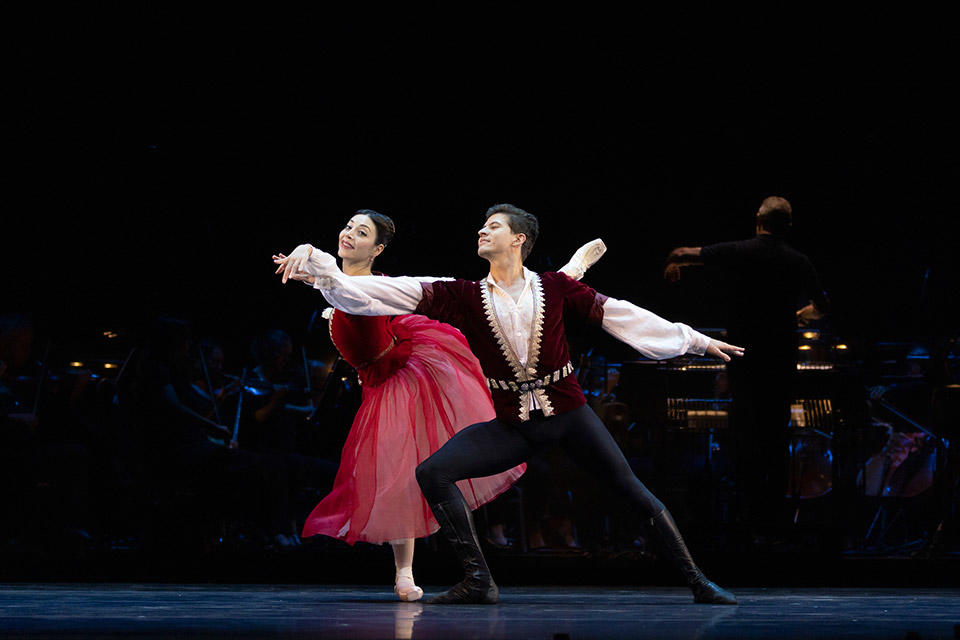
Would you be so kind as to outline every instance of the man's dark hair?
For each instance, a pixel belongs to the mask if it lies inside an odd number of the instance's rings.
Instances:
[[[376,228],[376,236],[375,243],[387,246],[394,236],[396,231],[395,225],[392,219],[385,215],[373,210],[367,209],[360,209],[355,212],[355,215],[364,215],[370,218]]]
[[[771,196],[764,199],[757,214],[757,221],[760,228],[772,234],[782,236],[788,233],[792,224],[792,208],[789,202],[784,198],[777,196]]]
[[[539,233],[539,224],[537,218],[532,214],[511,204],[497,204],[490,207],[486,212],[486,219],[498,213],[507,214],[508,222],[511,231],[516,234],[523,233],[526,237],[521,249],[521,258],[523,262],[530,255]]]

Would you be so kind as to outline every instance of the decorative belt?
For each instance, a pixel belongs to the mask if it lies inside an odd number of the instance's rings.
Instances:
[[[565,366],[543,377],[533,380],[519,381],[521,382],[499,380],[488,378],[487,380],[488,388],[496,390],[505,390],[525,393],[537,389],[546,387],[564,378],[573,373],[574,369],[572,362],[568,362]]]
[[[361,369],[366,368],[372,365],[377,362],[389,353],[397,344],[397,340],[396,336],[392,336],[390,344],[382,351],[378,354],[371,360],[355,367],[357,370]]]
[[[381,352],[371,360],[362,364],[355,366],[354,368],[359,374],[359,371],[373,365],[381,359],[395,347],[398,343],[397,338],[393,336],[390,344]],[[363,384],[362,377],[358,376],[357,382],[362,386]]]

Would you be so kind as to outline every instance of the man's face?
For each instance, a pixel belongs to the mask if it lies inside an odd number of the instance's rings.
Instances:
[[[516,248],[521,247],[525,239],[525,235],[513,233],[509,225],[509,218],[507,214],[498,213],[489,217],[482,228],[478,232],[478,255],[489,260],[496,256],[505,254]]]

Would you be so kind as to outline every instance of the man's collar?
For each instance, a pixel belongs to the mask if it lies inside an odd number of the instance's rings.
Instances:
[[[525,266],[523,266],[523,278],[525,283],[530,281],[530,277],[534,273]],[[488,273],[486,280],[489,283],[499,287],[492,275],[492,273]]]

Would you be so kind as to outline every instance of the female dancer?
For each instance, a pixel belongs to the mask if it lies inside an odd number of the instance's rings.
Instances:
[[[440,529],[416,482],[414,471],[417,465],[439,449],[453,434],[468,425],[493,419],[495,413],[481,368],[461,333],[448,325],[417,315],[385,316],[357,316],[337,311],[329,317],[330,337],[343,358],[357,370],[363,389],[362,401],[345,444],[333,489],[314,509],[304,525],[303,537],[321,534],[342,539],[351,544],[358,540],[375,543],[390,542],[395,556],[395,592],[401,601],[417,601],[424,593],[414,582],[412,568],[415,541]],[[348,275],[372,275],[373,260],[385,249],[396,231],[391,218],[371,210],[358,210],[339,234],[338,255],[342,260],[342,271]],[[497,475],[457,483],[472,510],[489,501],[510,487],[526,469],[524,464]],[[578,279],[606,250],[601,241],[595,241],[580,249],[563,271]],[[304,274],[296,278],[312,284],[312,277]],[[278,265],[286,257],[281,254],[273,258]]]

